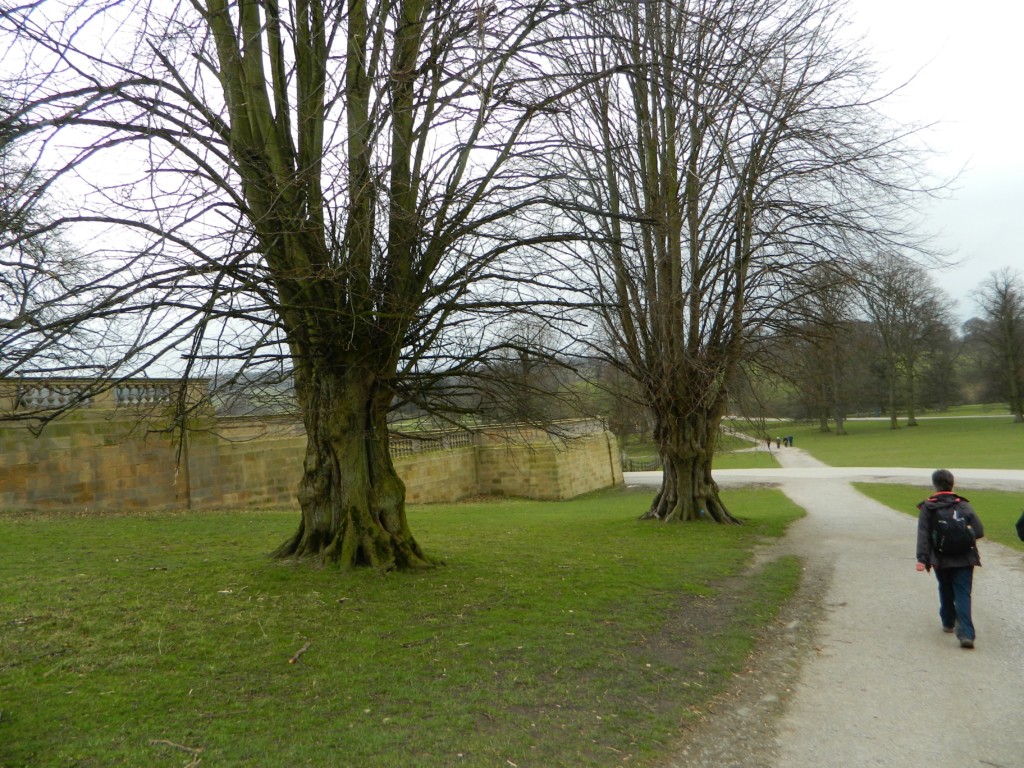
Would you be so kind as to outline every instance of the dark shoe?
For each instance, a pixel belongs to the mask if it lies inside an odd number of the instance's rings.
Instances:
[[[941,630],[945,633],[953,633],[955,628],[956,627],[949,626],[951,627],[943,626]]]
[[[973,639],[961,638],[960,641],[960,647],[967,649],[973,649],[975,646]]]

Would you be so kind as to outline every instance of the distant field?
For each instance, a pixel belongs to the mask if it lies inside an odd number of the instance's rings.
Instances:
[[[992,403],[988,404],[974,404],[968,405],[952,406],[940,413],[936,413],[924,412],[924,417],[935,416],[939,417],[952,416],[967,416],[972,415],[995,416],[1006,416],[1009,412],[1009,406],[1005,403]]]
[[[847,422],[847,435],[819,432],[816,425],[794,425],[786,427],[787,433],[794,435],[796,447],[805,449],[818,459],[832,466],[892,466],[1015,469],[1024,468],[1024,424],[1015,424],[1009,415],[992,417],[970,416],[921,418],[917,427],[905,427],[905,419],[900,420],[900,428],[892,431],[887,420],[856,420]]]

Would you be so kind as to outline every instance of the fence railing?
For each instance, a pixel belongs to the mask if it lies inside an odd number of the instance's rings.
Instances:
[[[411,434],[407,432],[392,433],[390,444],[392,456],[397,457],[468,447],[479,444],[500,443],[513,439],[517,442],[551,439],[564,440],[602,433],[606,430],[605,425],[601,419],[583,418],[556,421],[545,428],[528,424],[495,424],[475,425],[464,429]]]
[[[473,433],[460,431],[412,437],[393,436],[390,441],[390,449],[392,457],[401,457],[473,446],[475,441]]]
[[[662,461],[660,457],[656,457],[651,459],[634,459],[627,456],[623,455],[621,459],[622,470],[627,472],[644,471],[654,471],[662,469]]]
[[[141,405],[152,405],[169,403],[177,388],[170,383],[164,382],[155,382],[133,381],[116,386],[114,390],[115,402],[118,407],[126,405],[136,406]]]
[[[0,412],[40,412],[61,410],[72,407],[89,410],[107,410],[121,408],[149,408],[170,404],[180,391],[183,383],[180,379],[128,379],[104,390],[97,379],[56,378],[22,379],[0,379]],[[198,401],[206,391],[209,383],[207,379],[191,379],[185,383],[190,401]]]

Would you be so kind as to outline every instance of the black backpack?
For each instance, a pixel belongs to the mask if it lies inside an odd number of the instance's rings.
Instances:
[[[944,556],[954,556],[966,554],[975,546],[975,533],[968,524],[966,516],[956,504],[935,507],[931,533],[933,546],[937,553]]]

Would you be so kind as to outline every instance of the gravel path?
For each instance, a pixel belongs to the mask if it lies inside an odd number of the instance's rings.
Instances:
[[[721,485],[771,481],[808,512],[774,550],[800,555],[806,566],[804,584],[775,626],[766,631],[765,645],[731,692],[715,703],[712,716],[693,733],[670,768],[797,768],[890,766],[900,768],[1024,767],[1024,726],[1019,715],[1024,689],[1024,559],[1017,551],[983,540],[980,545],[983,567],[975,571],[974,616],[978,634],[976,650],[962,650],[953,636],[940,632],[935,576],[914,571],[915,518],[891,510],[853,490],[850,480],[881,480],[919,484],[926,496],[931,469],[840,469],[826,467],[798,449],[775,451],[784,469],[715,473]],[[1024,490],[1024,472],[990,473],[952,468],[961,491],[969,497],[972,486]],[[627,483],[653,483],[660,473],[629,473]]]

